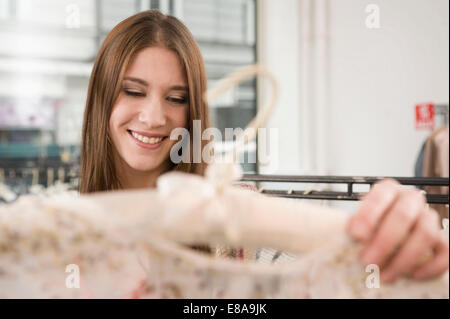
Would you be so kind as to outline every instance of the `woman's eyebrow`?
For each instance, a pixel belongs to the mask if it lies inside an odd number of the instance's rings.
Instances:
[[[125,77],[124,80],[126,80],[136,82],[142,85],[147,86],[148,86],[148,84],[145,80],[133,77]]]
[[[187,86],[179,85],[174,85],[176,86],[172,86],[171,85],[170,90],[185,91],[188,91],[188,87]]]
[[[132,81],[140,84],[144,86],[148,86],[148,82],[142,79],[128,76],[129,77],[125,77],[124,80]],[[171,90],[184,91],[188,91],[188,87],[183,85],[175,85],[168,88]]]

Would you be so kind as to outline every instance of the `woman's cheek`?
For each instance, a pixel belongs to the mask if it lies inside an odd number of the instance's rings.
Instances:
[[[109,122],[109,133],[114,143],[115,143],[116,128],[115,121],[115,110],[113,107],[113,110],[112,110]]]
[[[109,128],[111,137],[113,140],[114,144],[118,143],[117,142],[118,128],[119,127],[118,123],[117,112],[117,108],[114,108],[111,114],[109,124]]]
[[[126,110],[125,105],[117,104],[113,108],[111,114],[109,124],[109,128],[110,134],[116,149],[119,149],[120,140],[122,135],[126,132],[126,128],[123,126],[127,123],[128,113],[123,111]]]
[[[176,118],[174,128],[183,127],[183,128],[187,128],[188,126],[188,115],[189,109],[188,105],[186,105],[176,110],[177,111],[174,117]]]

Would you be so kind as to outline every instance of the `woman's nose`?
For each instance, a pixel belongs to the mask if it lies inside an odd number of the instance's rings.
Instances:
[[[165,126],[166,124],[166,116],[163,107],[163,103],[160,99],[156,98],[152,98],[151,100],[144,104],[139,114],[139,120],[145,124],[150,128]]]

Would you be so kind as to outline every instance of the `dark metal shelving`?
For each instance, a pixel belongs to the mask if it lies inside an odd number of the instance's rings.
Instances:
[[[372,177],[350,176],[318,176],[306,175],[302,176],[298,175],[273,175],[245,174],[241,180],[243,182],[254,182],[301,183],[338,184],[347,184],[347,192],[326,191],[306,190],[308,191],[294,190],[282,190],[260,189],[260,193],[281,197],[310,199],[333,200],[359,200],[366,194],[353,191],[353,184],[372,185],[380,180],[388,178],[396,180],[403,185],[418,186],[440,186],[449,187],[449,178],[410,177]],[[431,194],[425,193],[428,204],[449,204],[449,194]]]

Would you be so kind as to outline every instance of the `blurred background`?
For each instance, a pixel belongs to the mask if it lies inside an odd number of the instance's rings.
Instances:
[[[82,118],[91,68],[100,44],[106,35],[118,22],[137,12],[153,8],[180,18],[189,28],[200,45],[205,60],[209,86],[238,67],[258,62],[273,72],[279,82],[280,92],[277,108],[267,127],[277,129],[270,142],[270,162],[263,165],[248,163],[243,165],[246,173],[372,176],[414,176],[415,165],[421,147],[432,132],[448,123],[449,79],[449,0],[282,0],[0,0],[0,183],[17,193],[26,193],[32,185],[51,186],[60,180],[76,188],[79,162]],[[268,90],[264,81],[249,80],[229,91],[211,106],[213,125],[221,129],[244,127],[267,98]],[[248,150],[248,154],[256,154],[258,146],[254,142]],[[226,141],[216,145],[219,151],[229,147]]]

